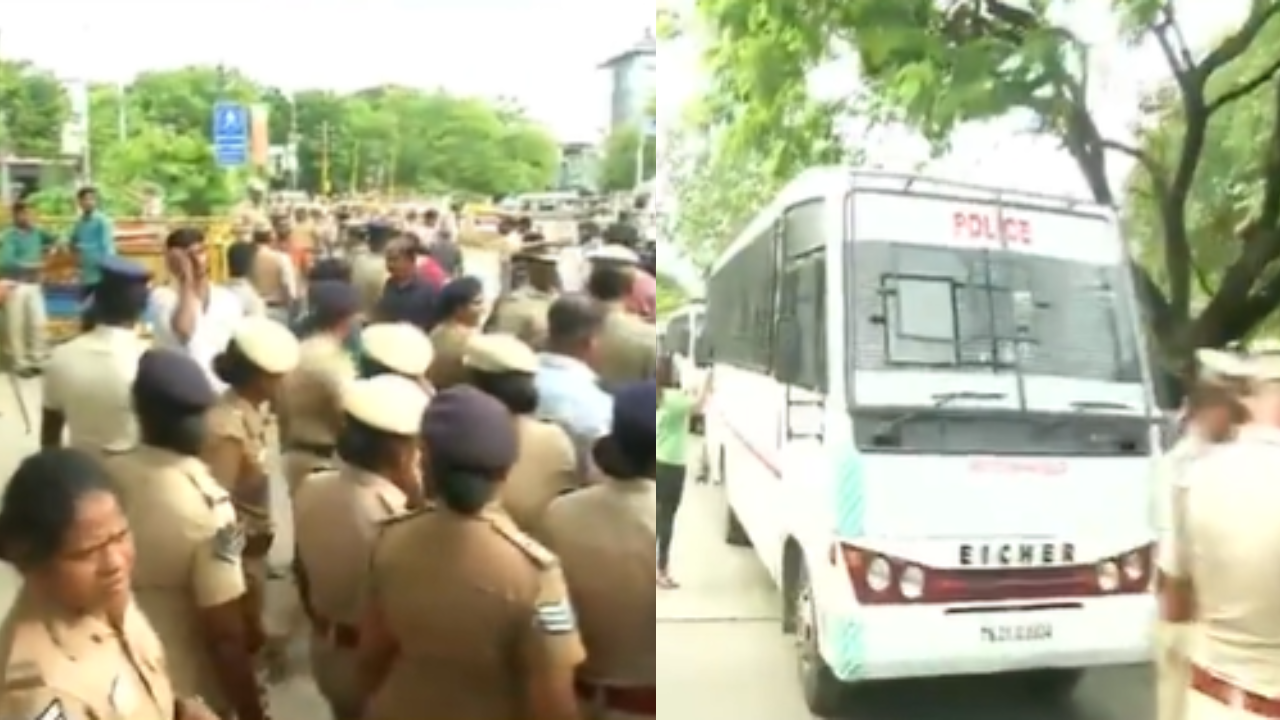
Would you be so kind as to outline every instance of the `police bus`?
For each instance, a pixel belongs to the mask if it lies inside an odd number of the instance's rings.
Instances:
[[[829,168],[806,171],[760,212],[714,265],[707,289],[706,319],[717,382],[707,419],[709,462],[728,488],[727,540],[752,545],[782,592],[785,631],[796,635],[804,695],[815,714],[833,714],[849,684],[875,679],[1005,672],[1048,697],[1065,698],[1087,668],[1147,661],[1152,619],[1153,538],[1148,474],[1159,422],[1135,296],[1115,215],[1107,208],[1061,199],[899,175]]]

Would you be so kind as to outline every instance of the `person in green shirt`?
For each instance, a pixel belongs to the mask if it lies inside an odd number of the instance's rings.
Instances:
[[[0,277],[11,284],[7,299],[3,306],[5,340],[15,373],[23,377],[33,377],[41,373],[48,358],[47,325],[47,311],[41,283],[46,251],[52,244],[52,238],[37,227],[33,209],[24,202],[19,201],[12,206],[13,225],[0,234]]]
[[[687,472],[691,419],[702,411],[713,384],[711,375],[696,395],[680,389],[671,356],[666,356],[659,363],[657,377],[658,394],[656,452],[657,515],[656,526],[658,543],[657,554],[656,585],[664,590],[679,587],[669,572],[671,547],[676,516],[682,501]]]

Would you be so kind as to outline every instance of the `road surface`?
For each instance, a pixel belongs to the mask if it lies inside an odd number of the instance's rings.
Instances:
[[[729,548],[721,542],[723,501],[716,487],[692,486],[679,519],[673,569],[684,587],[661,594],[658,600],[658,672],[662,720],[802,720],[807,718],[794,678],[790,643],[779,633],[778,606],[771,585],[750,551]],[[1154,717],[1150,674],[1144,669],[1097,673],[1088,679],[1074,707],[1056,711],[1010,697],[998,683],[978,678],[892,684],[869,689],[847,720],[1147,720]],[[328,715],[309,681],[301,678],[273,690],[273,710],[277,720],[320,720]],[[6,387],[0,389],[0,442],[7,452],[0,453],[0,478],[7,478],[23,452],[34,449],[35,437],[25,435],[11,394]],[[10,603],[16,582],[7,570],[0,570],[0,608]],[[35,383],[27,383],[25,393],[32,408],[39,408]],[[291,549],[293,542],[286,529],[276,546]],[[277,507],[286,506],[281,493]]]

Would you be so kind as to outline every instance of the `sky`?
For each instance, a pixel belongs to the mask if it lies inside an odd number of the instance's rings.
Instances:
[[[4,0],[0,18],[0,55],[35,61],[68,79],[121,82],[144,70],[223,63],[240,69],[263,82],[291,89],[319,87],[350,91],[381,83],[429,88],[440,87],[463,94],[514,97],[565,141],[598,140],[608,123],[608,77],[597,65],[636,43],[655,22],[655,6],[651,0],[293,0]]]

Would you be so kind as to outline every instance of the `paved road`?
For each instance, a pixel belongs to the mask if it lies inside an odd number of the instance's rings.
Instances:
[[[778,631],[778,607],[771,584],[749,551],[728,548],[720,541],[723,500],[715,487],[693,487],[679,521],[674,570],[683,583],[682,589],[661,594],[658,604],[658,666],[662,720],[799,720],[808,717],[796,689],[789,643]],[[1149,672],[1135,670],[1096,674],[1088,680],[1074,709],[1052,711],[1010,698],[997,683],[973,679],[888,685],[870,690],[848,720],[1145,720],[1153,717]],[[35,438],[24,433],[8,387],[0,389],[0,478],[7,478],[23,452],[34,449]],[[328,715],[310,683],[304,678],[275,689],[272,701],[279,720],[321,720]],[[0,610],[9,605],[16,584],[12,575],[0,568]],[[35,385],[27,384],[25,393],[32,408],[39,408]],[[277,544],[280,548],[292,548],[292,539],[286,533]]]

